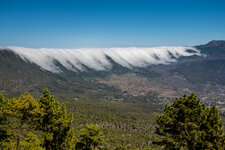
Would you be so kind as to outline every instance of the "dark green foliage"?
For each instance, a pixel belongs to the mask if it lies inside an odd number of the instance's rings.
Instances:
[[[164,149],[188,149],[192,150],[207,149],[224,149],[225,145],[224,144],[225,138],[221,121],[219,116],[218,111],[214,105],[212,108],[206,108],[204,105],[200,104],[200,101],[194,93],[189,96],[184,95],[184,96],[180,98],[176,98],[171,106],[167,105],[165,106],[164,113],[156,117],[157,122],[158,126],[156,132],[159,136],[158,138],[154,137],[154,143],[165,146]]]
[[[7,119],[5,114],[4,111],[9,108],[9,107],[11,103],[11,101],[6,98],[0,93],[0,147],[2,147],[2,142],[8,138],[9,136],[6,129],[7,123]]]
[[[47,89],[45,89],[44,93],[39,102],[35,99],[27,92],[26,92],[17,99],[15,98],[9,100],[4,97],[0,94],[0,149],[13,149],[20,150],[22,149],[27,150],[58,149],[70,149],[75,146],[75,139],[71,127],[72,119],[72,115],[66,113],[66,109],[65,104],[59,105],[58,101],[51,96]]]
[[[17,99],[13,98],[13,99],[8,107],[5,107],[3,113],[7,121],[6,122],[8,123],[4,124],[0,124],[2,125],[6,125],[4,126],[9,136],[4,142],[2,146],[6,149],[18,149],[16,150],[22,149],[26,149],[28,143],[25,141],[29,139],[29,134],[30,136],[32,131],[32,137],[36,137],[36,142],[40,142],[36,136],[36,131],[35,133],[34,129],[37,124],[38,117],[39,118],[42,114],[42,112],[37,101],[32,97],[30,96],[28,92],[26,92],[22,95],[21,95],[19,99]],[[38,144],[34,142],[29,144],[31,147],[31,144]],[[36,147],[37,149],[41,148],[39,144],[39,148],[37,145]]]
[[[128,149],[132,149],[139,148],[143,149],[143,147],[149,146],[151,138],[149,135],[152,135],[154,130],[154,120],[155,114],[154,109],[151,105],[147,104],[134,103],[115,102],[99,101],[83,101],[79,100],[77,101],[67,101],[66,104],[68,107],[68,111],[72,111],[74,115],[74,127],[77,135],[79,134],[78,130],[82,129],[84,124],[95,124],[101,126],[106,140],[109,144],[111,149],[118,147],[124,147]]]
[[[138,102],[132,103],[128,102],[102,101],[83,101],[85,100],[66,101],[68,111],[73,112],[75,120],[72,125],[72,114],[67,114],[66,109],[64,104],[59,104],[58,100],[53,97],[46,88],[42,96],[39,101],[30,96],[27,92],[19,98],[10,100],[4,97],[0,93],[0,149],[27,149],[31,150],[54,149],[133,149],[150,149],[154,128],[155,114],[159,109],[154,108],[161,105],[153,105],[150,103],[142,103]],[[223,149],[224,135],[221,122],[216,107],[208,108],[201,104],[195,95],[191,95],[176,99],[171,106],[166,106],[164,114],[157,116],[157,122],[158,126],[157,133],[159,135],[153,142],[163,145],[168,145],[164,148],[179,149]],[[75,132],[77,138],[73,137]],[[73,124],[74,131],[71,129]]]
[[[67,149],[68,143],[73,137],[71,129],[72,121],[72,114],[68,114],[67,115],[65,106],[63,103],[60,107],[58,100],[51,96],[48,90],[49,89],[45,89],[42,96],[39,101],[40,106],[43,110],[43,115],[40,119],[40,123],[38,128],[44,133],[44,146],[47,150],[50,149]]]
[[[91,125],[86,125],[85,127],[80,130],[79,135],[78,142],[76,144],[76,149],[79,150],[89,150],[100,149],[100,150],[104,149],[108,149],[101,128],[93,124],[89,124]]]

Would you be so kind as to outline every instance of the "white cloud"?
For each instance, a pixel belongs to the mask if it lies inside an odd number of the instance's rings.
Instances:
[[[113,66],[107,58],[109,56],[112,60],[121,65],[128,68],[137,67],[144,67],[153,64],[168,64],[176,61],[179,57],[184,56],[200,55],[200,51],[192,47],[158,47],[146,48],[138,47],[116,48],[94,48],[72,49],[54,49],[44,48],[36,49],[32,48],[16,47],[8,47],[10,50],[19,55],[22,59],[27,60],[38,65],[42,68],[49,71],[56,73],[62,72],[55,64],[54,61],[58,61],[62,65],[69,70],[75,71],[80,70],[78,71],[83,71],[86,69],[82,66],[86,66],[97,71],[110,69]],[[191,49],[194,52],[187,51]]]

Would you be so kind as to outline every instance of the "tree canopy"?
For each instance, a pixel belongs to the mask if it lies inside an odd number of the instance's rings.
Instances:
[[[44,89],[43,95],[42,96],[39,101],[40,107],[43,111],[43,115],[40,119],[39,125],[38,127],[44,134],[44,147],[47,149],[67,149],[69,144],[71,143],[67,143],[72,139],[73,136],[71,128],[73,117],[72,119],[72,114],[67,114],[65,105],[63,103],[60,107],[58,100],[53,97],[50,93],[48,89]]]
[[[76,149],[79,150],[87,150],[102,149],[106,150],[107,148],[107,146],[101,128],[93,124],[89,124],[91,125],[86,125],[85,127],[80,130],[79,139],[79,140],[76,145]]]
[[[39,106],[38,102],[27,92],[25,92],[25,93],[18,98],[19,99],[13,98],[11,101],[4,98],[2,100],[4,106],[1,106],[2,114],[4,117],[5,121],[1,123],[1,127],[5,132],[8,136],[3,141],[2,146],[6,149],[24,149],[26,148],[28,143],[31,145],[28,147],[32,147],[31,144],[34,146],[37,143],[30,143],[26,141],[29,139],[35,140],[38,144],[40,142],[36,135],[34,135],[38,133],[34,130],[37,124],[38,118],[40,118],[42,114],[42,111]],[[40,149],[37,146],[36,149]]]
[[[0,130],[1,135],[0,140],[0,147],[6,149],[14,149],[18,150],[23,149],[44,149],[48,150],[53,149],[69,149],[75,147],[74,138],[71,125],[72,125],[72,114],[67,114],[65,104],[60,105],[57,99],[50,95],[48,89],[45,89],[42,96],[39,101],[35,99],[27,92],[20,96],[18,99],[14,98],[10,100],[4,97],[0,93]]]
[[[159,136],[154,138],[153,143],[160,145],[163,145],[165,149],[189,149],[193,150],[206,149],[224,149],[225,145],[225,138],[222,123],[221,123],[218,111],[215,106],[208,108],[204,105],[199,103],[201,102],[194,93],[189,96],[185,95],[181,98],[177,98],[174,100],[172,105],[166,105],[163,114],[161,114],[156,117],[157,125],[156,132]]]
[[[123,141],[117,142],[113,140],[118,137],[108,138],[107,135],[112,136],[112,129],[106,131],[107,126],[102,126],[103,124],[88,122],[82,122],[82,123],[77,131],[72,128],[73,117],[71,113],[67,113],[66,106],[51,95],[48,89],[44,89],[43,93],[40,99],[38,100],[34,98],[27,92],[26,92],[18,98],[9,99],[0,94],[0,149],[33,150],[55,150],[53,149],[68,150],[72,149],[83,150],[130,149],[134,147],[129,147],[130,141],[125,141],[129,144],[125,144]],[[196,150],[207,149],[224,150],[225,146],[225,137],[222,124],[220,120],[219,112],[215,106],[209,108],[202,104],[195,94],[191,94],[190,96],[185,95],[182,97],[175,99],[171,105],[166,105],[163,113],[156,116],[156,137],[153,138],[153,143],[160,145],[165,149],[187,149]],[[150,145],[151,141],[149,136],[148,142],[144,141],[145,145],[137,144],[136,148],[146,149],[151,149],[153,145]],[[111,116],[104,116],[101,112],[97,119],[103,120]],[[87,113],[79,117],[75,122],[85,115],[90,118],[93,116],[87,114],[94,111],[88,111]],[[130,136],[121,131],[124,141]],[[136,126],[141,125],[141,123],[132,126],[135,132],[138,131]],[[135,141],[141,136],[137,136],[131,141]],[[120,126],[124,124],[123,119],[121,124],[115,121]],[[78,111],[73,106],[71,110]],[[130,128],[123,128],[126,130],[130,130]],[[103,104],[101,108],[106,107]],[[114,128],[117,126],[109,126]],[[146,135],[150,135],[147,132]],[[126,110],[126,115],[128,115]],[[133,118],[135,123],[135,118]]]

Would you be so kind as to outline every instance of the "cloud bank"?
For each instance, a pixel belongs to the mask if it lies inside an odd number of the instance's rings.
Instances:
[[[63,71],[55,64],[58,62],[63,66],[69,70],[74,71],[85,71],[86,67],[99,71],[105,70],[109,70],[113,65],[108,58],[110,58],[115,62],[119,64],[124,67],[130,68],[135,67],[145,67],[149,65],[156,64],[169,64],[174,62],[182,56],[187,56],[200,55],[200,51],[192,47],[160,47],[142,48],[138,47],[116,48],[93,48],[71,49],[54,49],[44,48],[36,49],[32,48],[16,47],[6,47],[20,56],[24,61],[29,61],[38,65],[43,69],[55,73],[59,73]]]

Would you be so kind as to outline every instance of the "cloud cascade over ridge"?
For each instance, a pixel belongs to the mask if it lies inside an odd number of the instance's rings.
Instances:
[[[111,58],[115,62],[123,66],[128,68],[137,67],[145,67],[152,64],[169,64],[175,62],[179,57],[183,56],[187,56],[200,55],[200,51],[192,47],[158,47],[146,48],[138,47],[116,48],[93,48],[71,49],[54,49],[44,48],[36,49],[32,48],[16,47],[6,47],[20,56],[24,60],[29,61],[38,65],[45,70],[55,73],[61,72],[60,68],[54,63],[57,61],[62,65],[69,70],[74,71],[85,71],[85,66],[98,71],[103,70],[109,70],[112,66],[112,65],[107,57]]]

